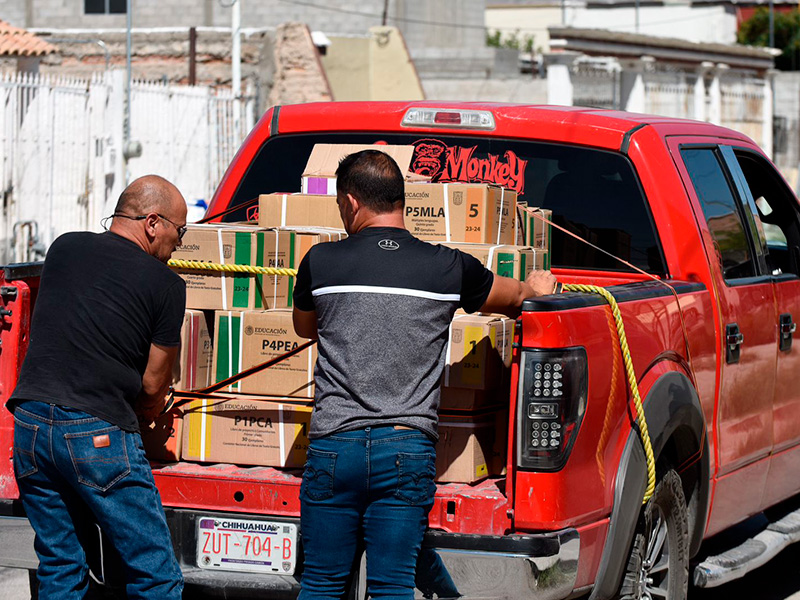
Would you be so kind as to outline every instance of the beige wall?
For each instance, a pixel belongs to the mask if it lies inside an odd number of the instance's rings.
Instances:
[[[336,101],[365,100],[415,100],[424,99],[424,93],[414,65],[409,55],[402,36],[398,29],[391,27],[375,27],[370,29],[368,36],[330,37],[331,43],[321,60]]]
[[[542,5],[523,7],[488,6],[485,13],[485,27],[491,32],[501,29],[504,38],[513,32],[518,31],[517,35],[522,43],[527,36],[534,36],[534,52],[549,52],[549,37],[547,28],[553,26],[560,26],[562,22],[562,14],[560,6],[555,4],[551,6]]]
[[[369,68],[369,61],[370,41],[368,37],[331,37],[331,44],[320,58],[332,90],[334,101],[348,101],[369,99],[370,95]]]

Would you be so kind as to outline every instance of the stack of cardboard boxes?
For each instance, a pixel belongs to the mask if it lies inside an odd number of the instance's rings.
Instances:
[[[152,458],[300,468],[304,461],[311,404],[314,394],[313,371],[316,360],[316,345],[289,359],[184,408],[182,416],[165,416],[147,437]],[[293,277],[241,275],[193,270],[178,270],[187,283],[187,310],[176,389],[199,389],[294,349],[305,341],[294,333],[291,316]],[[457,314],[450,328],[440,410],[440,440],[437,446],[437,481],[471,483],[503,471],[506,462],[508,385],[514,322],[504,316]],[[408,174],[413,146],[375,146],[393,157],[407,177],[405,189],[405,225],[419,239],[456,248],[472,255],[497,274],[523,280],[532,269],[549,268],[549,230],[535,212],[550,220],[547,212],[518,205],[515,191],[486,184],[421,182]],[[259,199],[257,224],[191,225],[173,258],[206,262],[296,268],[311,245],[345,238],[335,195],[335,171],[341,158],[365,146],[315,145],[301,180],[302,193],[264,194]]]

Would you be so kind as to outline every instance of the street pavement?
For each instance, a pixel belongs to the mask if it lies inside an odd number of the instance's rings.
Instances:
[[[786,549],[770,563],[750,573],[743,578],[720,587],[706,590],[690,588],[688,596],[689,600],[729,600],[733,598],[747,598],[761,600],[800,600],[800,571],[797,566],[800,562],[800,544],[796,544]],[[1,596],[6,600],[29,600],[30,597],[27,572],[19,569],[0,569],[0,587],[3,591]],[[199,598],[188,598],[184,600],[199,600]],[[226,597],[231,600],[236,598]]]

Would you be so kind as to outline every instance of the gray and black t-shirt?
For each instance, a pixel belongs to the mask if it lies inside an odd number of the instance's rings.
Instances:
[[[342,241],[313,246],[300,264],[294,294],[294,304],[299,310],[316,311],[318,319],[319,351],[315,373],[316,385],[315,408],[311,421],[310,438],[316,438],[333,433],[377,425],[397,424],[417,428],[436,439],[440,379],[444,366],[448,329],[456,309],[462,307],[469,312],[477,311],[485,302],[493,284],[493,274],[475,258],[460,251],[420,241],[402,228],[370,227]]]

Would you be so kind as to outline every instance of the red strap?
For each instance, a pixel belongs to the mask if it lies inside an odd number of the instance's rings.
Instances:
[[[207,223],[214,220],[232,213],[238,210],[247,208],[258,203],[259,198],[257,197],[245,202],[234,206],[214,215],[207,216],[197,222],[197,224],[202,224]]]
[[[176,390],[172,392],[171,404],[169,400],[163,412],[168,412],[170,409],[184,405],[195,399],[202,399],[240,380],[255,374],[296,355],[315,344],[317,340],[309,340],[290,351],[284,354],[242,371],[234,375],[203,389],[191,391],[182,391]],[[176,397],[180,397],[180,400],[175,400]]]

